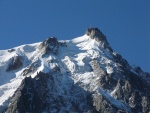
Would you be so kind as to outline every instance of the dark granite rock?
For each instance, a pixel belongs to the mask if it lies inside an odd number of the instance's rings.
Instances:
[[[8,52],[10,52],[10,53],[15,51],[15,49],[9,49]]]
[[[97,28],[88,28],[86,31],[86,35],[90,36],[92,40],[93,39],[94,39],[98,42],[99,42],[102,47],[109,50],[111,52],[113,52],[113,49],[110,47],[105,35]]]
[[[22,65],[23,67],[23,58],[20,56],[16,56],[11,59],[7,69],[6,70],[6,71],[10,71],[15,70],[21,67]]]
[[[103,71],[103,68],[102,70],[97,60],[95,59],[93,59],[90,63],[91,66],[93,70],[95,75],[99,76],[100,75],[106,75],[106,73],[107,72]]]
[[[52,38],[49,38],[41,43],[39,46],[39,50],[40,49],[42,54],[53,53],[53,54],[57,54],[58,53],[59,43],[57,40],[58,39],[54,37],[50,37]]]
[[[129,99],[129,105],[135,113],[136,112],[142,111],[141,108],[142,108],[141,105],[141,96],[139,91],[134,91]]]
[[[96,40],[102,41],[106,41],[106,36],[97,28],[88,28],[86,32],[86,34],[92,38],[92,39],[97,38],[99,38]]]
[[[92,109],[92,98],[91,94],[85,91],[79,87],[77,86],[70,86],[71,88],[69,92],[65,90],[61,89],[58,88],[57,84],[62,83],[58,80],[59,81],[55,80],[58,79],[57,76],[52,75],[52,73],[47,74],[42,72],[38,73],[37,72],[37,76],[35,78],[27,77],[23,80],[20,86],[16,91],[11,100],[10,104],[6,110],[5,113],[41,113],[45,111],[46,112],[50,113],[53,111],[54,113],[58,113],[60,112],[64,113],[75,112],[81,113],[88,110]],[[62,95],[59,94],[63,92],[65,93]],[[60,77],[62,76],[61,75],[57,75]],[[63,78],[59,79],[61,80]],[[69,80],[68,83],[70,82]]]
[[[131,111],[134,113],[142,112],[142,110],[143,108],[144,110],[144,106],[142,105],[142,97],[146,97],[143,95],[148,95],[148,101],[150,98],[150,92],[145,89],[150,89],[150,87],[147,83],[143,83],[145,82],[138,76],[132,73],[129,74],[131,75],[126,75],[129,77],[124,80],[119,80],[117,85],[115,89],[116,89],[116,90],[113,96],[118,100],[120,100],[124,103],[129,105],[131,107]],[[147,106],[146,108],[149,109],[148,107],[147,104],[143,104],[146,106]],[[143,112],[144,113],[149,113],[147,112]],[[147,101],[145,102],[147,103]]]
[[[46,101],[47,95],[47,81],[49,80],[53,82],[53,79],[51,75],[40,72],[35,78],[35,79],[30,78],[32,77],[26,77],[22,82],[20,86],[15,93],[12,98],[10,103],[11,103],[5,113],[27,113],[25,112],[34,113],[40,113],[41,111],[41,110],[46,108],[48,104]]]
[[[26,76],[26,75],[34,73],[37,69],[38,68],[38,64],[35,62],[33,63],[25,69],[24,70],[21,75]]]
[[[149,113],[150,111],[150,98],[145,96],[142,97],[142,103],[141,101],[142,107],[142,112],[145,113]]]
[[[144,77],[146,77],[150,75],[146,75],[142,77],[140,74],[146,74],[148,73],[143,73],[143,71],[138,68],[138,72],[136,68],[135,71],[139,74],[136,74],[129,70],[131,69],[131,68],[126,60],[125,60],[119,55],[117,55],[117,58],[115,55],[115,61],[119,60],[118,61],[118,62],[120,65],[119,69],[114,72],[111,74],[107,74],[104,70],[100,65],[98,61],[98,59],[93,59],[90,63],[95,75],[100,77],[98,83],[96,83],[99,87],[100,88],[104,90],[115,90],[112,96],[113,96],[113,98],[119,101],[124,105],[128,105],[128,107],[131,111],[130,112],[135,113],[141,112],[142,113],[148,113],[150,108],[149,102],[150,98],[150,89],[149,91],[150,87],[149,82],[144,79]],[[110,106],[111,104],[110,102],[105,96],[101,95],[97,95],[94,100],[94,104],[96,107],[96,111],[100,113],[105,113],[112,111],[112,113],[120,113],[129,112],[118,108],[117,107],[117,111],[114,105],[112,108],[114,109],[108,108],[111,111],[107,111],[107,105]]]

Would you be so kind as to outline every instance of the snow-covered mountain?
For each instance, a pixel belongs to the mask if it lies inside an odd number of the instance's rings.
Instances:
[[[31,44],[24,45],[20,46],[7,50],[0,50],[0,113],[150,113],[150,74],[142,71],[139,67],[134,67],[130,66],[126,60],[124,59],[111,48],[104,34],[97,28],[88,28],[85,35],[75,38],[71,40],[59,41],[54,37],[49,38],[42,42]]]

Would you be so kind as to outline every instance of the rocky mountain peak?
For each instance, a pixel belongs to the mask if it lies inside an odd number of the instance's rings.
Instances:
[[[98,28],[94,28],[90,27],[92,28],[88,28],[86,32],[86,34],[92,38],[92,39],[97,38],[102,41],[106,41],[106,37]]]
[[[110,47],[105,35],[97,28],[93,28],[91,27],[86,30],[86,35],[90,36],[91,39],[94,39],[100,43],[103,48],[107,48],[108,50],[113,51],[111,47]]]
[[[122,56],[117,53],[113,52],[107,41],[106,36],[97,28],[88,28],[85,35],[72,39],[73,40],[60,41],[55,37],[49,38],[40,43],[30,44],[19,46],[9,50],[0,50],[0,113],[150,113],[150,74],[144,72],[138,67],[132,67]]]
[[[56,37],[51,37],[49,38],[44,41],[39,45],[39,49],[40,49],[42,54],[53,53],[53,54],[57,54],[57,52],[59,47],[59,43]]]

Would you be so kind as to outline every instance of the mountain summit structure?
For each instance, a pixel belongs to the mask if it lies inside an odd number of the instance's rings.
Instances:
[[[150,113],[150,74],[142,71],[139,67],[131,66],[122,56],[117,53],[113,51],[108,42],[105,35],[97,28],[88,28],[83,36],[78,37],[71,40],[66,40],[60,41],[55,37],[51,37],[42,42],[31,44],[22,45],[8,50],[0,50],[0,112],[3,113]]]

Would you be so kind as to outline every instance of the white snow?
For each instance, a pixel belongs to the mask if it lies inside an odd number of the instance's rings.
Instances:
[[[33,73],[26,76],[31,76],[33,79],[37,74],[37,72],[49,72],[56,67],[60,67],[61,73],[63,77],[62,83],[61,83],[65,88],[69,87],[67,83],[67,81],[68,81],[66,76],[70,75],[70,77],[74,82],[74,84],[78,84],[83,88],[86,90],[91,91],[95,91],[97,88],[97,84],[100,76],[96,76],[93,72],[90,65],[89,65],[91,60],[95,58],[97,58],[100,65],[103,69],[105,71],[109,74],[113,73],[114,69],[109,66],[110,65],[118,65],[112,61],[112,57],[108,51],[103,49],[99,43],[93,39],[89,38],[89,36],[85,35],[81,36],[72,40],[68,40],[66,41],[67,47],[59,47],[58,54],[59,55],[55,55],[51,54],[49,56],[43,57],[38,47],[41,42],[33,44],[27,44],[13,48],[16,51],[9,52],[6,50],[0,50],[0,106],[4,106],[3,105],[14,93],[14,92],[19,86],[21,82],[24,77],[20,74],[32,63],[37,62],[38,66],[37,70]],[[23,67],[17,70],[12,71],[8,72],[5,71],[10,61],[14,56],[21,56],[24,58],[23,63],[24,63]]]
[[[11,97],[14,93],[14,92],[19,86],[23,78],[16,78],[12,80],[8,83],[0,86],[0,105],[4,105],[2,104]]]
[[[5,106],[6,101],[13,95],[15,91],[19,86],[21,82],[24,77],[25,76],[21,76],[21,74],[25,68],[26,67],[27,67],[29,62],[32,62],[33,58],[32,60],[33,56],[35,58],[38,53],[38,52],[34,50],[38,49],[36,48],[39,44],[40,43],[36,43],[34,44],[24,45],[13,48],[15,50],[11,52],[8,52],[8,50],[0,50],[0,106]],[[24,66],[20,69],[14,71],[8,72],[6,72],[6,70],[11,60],[14,56],[21,56],[25,59],[23,60],[24,62]]]
[[[113,68],[111,67],[106,67],[107,71],[108,75],[109,74],[113,73]]]

